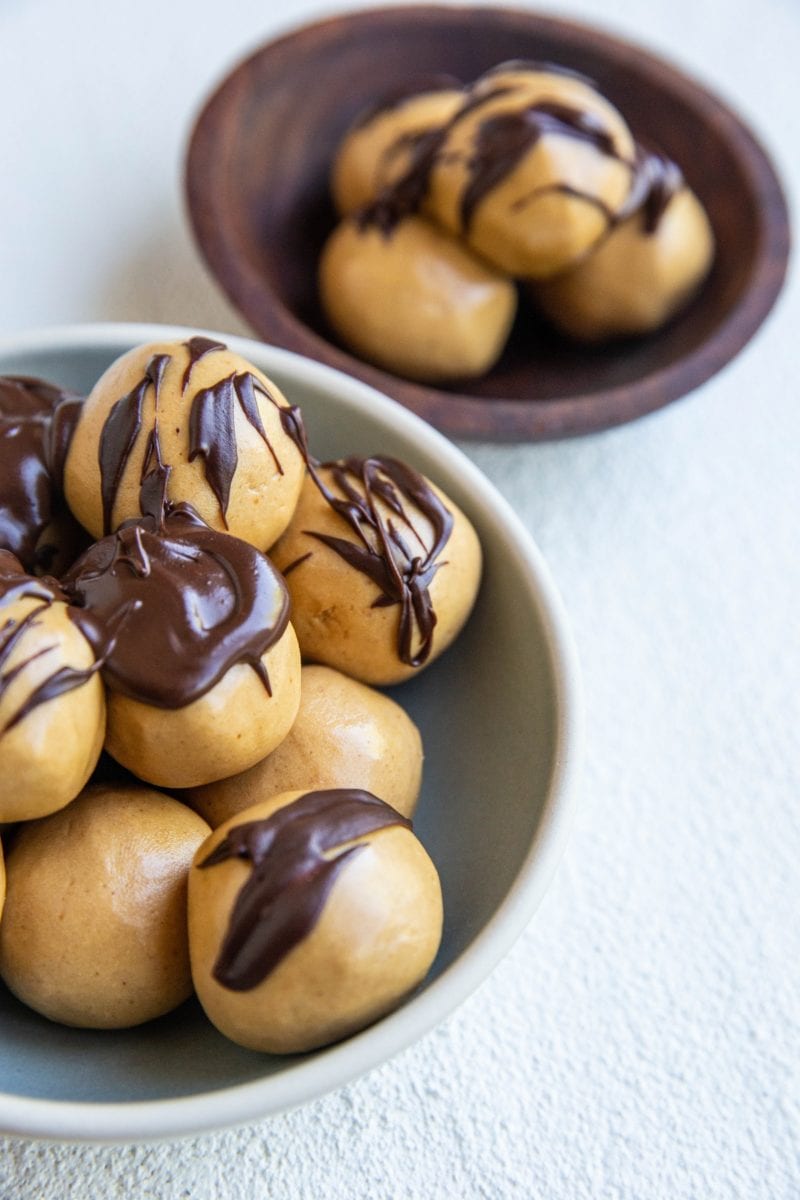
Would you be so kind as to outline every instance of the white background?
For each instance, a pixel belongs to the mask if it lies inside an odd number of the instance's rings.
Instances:
[[[569,610],[584,670],[588,713],[587,759],[577,827],[556,881],[522,940],[472,999],[425,1040],[366,1078],[299,1111],[240,1130],[169,1145],[99,1148],[0,1140],[0,1195],[6,1198],[144,1197],[437,1200],[442,1197],[577,1200],[781,1200],[800,1196],[800,621],[800,359],[800,297],[792,277],[778,307],[756,340],[714,381],[660,414],[610,433],[557,445],[465,446],[521,514],[549,561]],[[169,322],[249,333],[202,268],[182,209],[181,174],[187,131],[206,93],[238,58],[276,32],[329,10],[319,3],[282,0],[278,16],[257,0],[0,0],[0,333],[55,323],[126,319]],[[675,60],[732,102],[766,143],[794,200],[800,176],[800,3],[796,0],[568,0],[547,10],[595,21]]]

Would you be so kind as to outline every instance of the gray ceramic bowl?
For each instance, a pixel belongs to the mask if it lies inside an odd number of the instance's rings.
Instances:
[[[310,1055],[276,1058],[241,1050],[214,1031],[194,1001],[164,1019],[128,1032],[85,1032],[54,1025],[23,1007],[0,987],[0,1131],[34,1136],[103,1141],[172,1137],[255,1119],[307,1102],[386,1060],[439,1022],[484,979],[528,922],[547,886],[568,834],[580,736],[577,665],[563,610],[543,560],[514,514],[483,475],[452,444],[404,408],[345,375],[282,350],[216,334],[265,371],[305,413],[312,450],[318,457],[385,452],[408,460],[442,486],[472,517],[485,546],[485,576],[476,610],[457,644],[418,678],[393,692],[421,726],[426,752],[424,790],[415,827],[443,876],[446,919],[442,948],[426,983],[400,1010],[343,1043]],[[101,325],[48,330],[0,341],[0,373],[34,374],[85,392],[114,358],[136,344],[198,332],[147,325]]]

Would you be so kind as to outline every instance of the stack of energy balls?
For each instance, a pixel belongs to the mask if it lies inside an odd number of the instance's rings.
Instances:
[[[137,347],[111,365],[84,401],[38,379],[0,378],[0,816],[6,853],[5,905],[0,926],[0,974],[18,998],[53,1021],[97,1029],[137,1025],[168,1012],[195,991],[213,1024],[242,1046],[275,1053],[306,1051],[354,1032],[392,1009],[423,980],[438,950],[443,903],[437,871],[410,827],[421,784],[423,751],[419,732],[401,706],[375,687],[410,679],[448,647],[469,615],[480,582],[481,550],[474,528],[454,503],[410,465],[382,455],[320,464],[310,453],[300,412],[264,374],[216,340],[199,337]]]
[[[520,284],[544,318],[565,335],[587,343],[648,333],[662,326],[689,301],[709,272],[715,247],[707,215],[677,166],[654,148],[637,144],[625,120],[588,79],[562,67],[513,61],[496,67],[465,88],[445,77],[382,99],[361,115],[341,143],[332,166],[331,191],[341,220],[324,247],[319,266],[320,295],[325,313],[340,340],[361,357],[409,379],[431,382],[463,379],[486,374],[501,355],[516,314]]]

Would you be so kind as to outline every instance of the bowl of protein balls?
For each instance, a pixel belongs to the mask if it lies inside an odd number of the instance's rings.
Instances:
[[[782,287],[789,245],[787,208],[779,180],[766,154],[736,114],[707,88],[642,47],[575,22],[505,8],[412,5],[350,12],[295,30],[259,49],[224,78],[202,108],[190,138],[186,172],[187,201],[198,245],[219,283],[259,335],[349,372],[386,392],[453,436],[507,440],[554,438],[600,430],[652,411],[692,391],[727,364],[757,331]]]
[[[181,1135],[262,1117],[302,1103],[354,1078],[430,1030],[482,980],[529,920],[551,877],[568,832],[580,737],[577,667],[567,623],[549,573],[529,536],[490,483],[444,436],[364,383],[290,352],[202,330],[102,324],[44,331],[0,342],[0,1013],[0,1128],[4,1133],[105,1141]]]

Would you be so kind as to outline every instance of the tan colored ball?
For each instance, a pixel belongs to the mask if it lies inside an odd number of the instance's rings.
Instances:
[[[11,991],[27,1005],[54,1021],[80,1027],[112,1029],[137,1025],[169,1012],[191,994],[186,918],[186,880],[193,854],[210,830],[197,814],[174,799],[144,787],[92,786],[63,811],[20,828],[7,858],[7,904],[0,928],[0,973]]]
[[[57,811],[75,798],[86,783],[99,758],[105,734],[106,710],[103,685],[95,668],[95,656],[87,641],[69,618],[67,604],[55,599],[48,586],[32,579],[20,587],[31,594],[7,593],[0,603],[0,822],[31,820]]]
[[[660,328],[690,300],[710,270],[714,252],[714,236],[704,208],[691,190],[684,186],[671,198],[654,229],[648,229],[645,212],[639,210],[619,224],[588,257],[571,270],[532,289],[535,300],[547,318],[562,331],[581,341],[598,342],[617,337],[644,334]]]
[[[355,787],[377,794],[404,816],[411,816],[416,806],[422,780],[423,748],[419,730],[403,708],[388,696],[324,665],[308,664],[301,670],[301,699],[297,717],[288,735],[270,755],[244,773],[189,791],[185,797],[213,828],[249,807],[284,791]]]
[[[153,343],[135,348],[117,359],[98,381],[83,406],[66,458],[64,487],[67,501],[76,518],[98,539],[124,522],[158,506],[160,483],[165,480],[166,498],[171,504],[188,503],[214,529],[229,532],[264,550],[277,538],[291,517],[303,478],[305,458],[285,428],[287,401],[275,384],[252,365],[220,343],[197,337],[184,342]]]
[[[294,629],[289,623],[280,638],[260,659],[268,675],[271,694],[249,663],[234,664],[210,690],[185,706],[166,710],[109,689],[106,749],[120,763],[144,781],[165,788],[193,787],[244,771],[268,755],[286,736],[294,721],[300,701],[300,653]]]
[[[451,121],[429,177],[427,211],[454,234],[464,237],[474,251],[513,277],[547,278],[574,263],[598,241],[625,202],[631,186],[634,143],[624,119],[586,80],[560,71],[512,66],[506,70],[488,73],[469,92],[463,108]]]
[[[345,220],[334,230],[323,250],[319,267],[320,294],[326,315],[341,340],[358,356],[408,379],[434,381],[481,376],[490,370],[502,352],[516,312],[517,292],[509,279],[470,252],[468,248],[421,217],[407,216],[386,227],[356,218]]]
[[[462,511],[431,482],[397,460],[376,457],[326,465],[305,483],[293,522],[271,552],[275,565],[284,573],[291,597],[293,620],[304,658],[329,665],[370,685],[389,685],[413,677],[451,644],[468,618],[478,591],[481,569],[481,548],[475,529]]]
[[[222,1033],[243,1046],[272,1053],[302,1053],[355,1033],[396,1007],[424,979],[438,950],[442,926],[441,888],[436,870],[420,842],[393,811],[370,794],[288,792],[248,809],[220,827],[197,852],[189,883],[189,934],[194,987],[209,1018]]]
[[[386,187],[395,183],[408,169],[415,148],[423,135],[444,125],[458,108],[463,100],[463,91],[454,87],[402,96],[397,102],[379,106],[369,114],[358,119],[345,136],[334,159],[331,177],[331,190],[337,210],[342,216],[352,213],[374,200]]]

